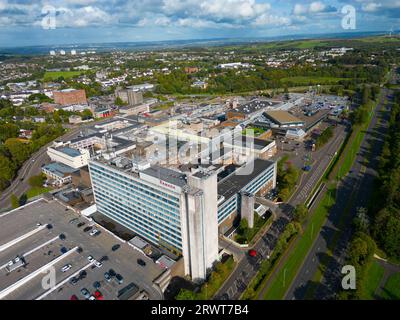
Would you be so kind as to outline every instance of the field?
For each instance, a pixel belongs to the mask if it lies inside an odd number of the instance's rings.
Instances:
[[[52,71],[50,72],[46,72],[44,75],[43,80],[47,81],[51,81],[60,78],[58,77],[62,77],[65,79],[70,79],[74,77],[74,76],[78,76],[84,73],[81,71]]]

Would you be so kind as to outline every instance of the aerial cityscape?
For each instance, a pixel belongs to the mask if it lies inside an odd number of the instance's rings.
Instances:
[[[287,2],[246,0],[118,1],[0,1],[0,212],[0,300],[159,300],[152,314],[184,315],[186,309],[163,309],[163,302],[208,301],[226,306],[226,300],[243,302],[277,300],[400,300],[400,151],[400,36],[396,28],[400,10],[398,1],[309,1]],[[248,314],[246,303],[231,310],[201,308],[201,314]]]

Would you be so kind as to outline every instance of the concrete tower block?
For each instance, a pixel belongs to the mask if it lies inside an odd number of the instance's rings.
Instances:
[[[254,209],[255,199],[254,195],[246,192],[241,193],[241,219],[245,218],[248,222],[249,229],[254,227]]]

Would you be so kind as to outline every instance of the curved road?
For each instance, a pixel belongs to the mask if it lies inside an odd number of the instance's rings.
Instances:
[[[30,159],[25,162],[19,170],[16,177],[8,188],[1,193],[0,200],[0,210],[4,210],[10,208],[11,204],[10,198],[13,193],[18,197],[27,192],[30,188],[28,182],[28,178],[34,175],[38,175],[41,171],[41,167],[50,161],[47,155],[47,147],[51,146],[53,142],[51,142],[44,146],[32,155]],[[73,128],[68,132],[56,140],[67,141],[74,138],[78,136],[79,132],[85,128],[95,125],[91,122],[90,124],[86,124],[79,127]],[[109,120],[110,119],[105,119],[100,121],[96,122],[96,124]]]

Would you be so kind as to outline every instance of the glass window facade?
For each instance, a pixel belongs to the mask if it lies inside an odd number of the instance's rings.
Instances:
[[[182,247],[180,212],[180,202],[179,195],[175,196],[165,192],[160,188],[153,187],[149,184],[142,183],[139,179],[125,174],[94,162],[90,162],[90,171],[93,189],[96,199],[98,211],[116,221],[139,235],[157,244],[161,244],[165,243],[181,251]]]

